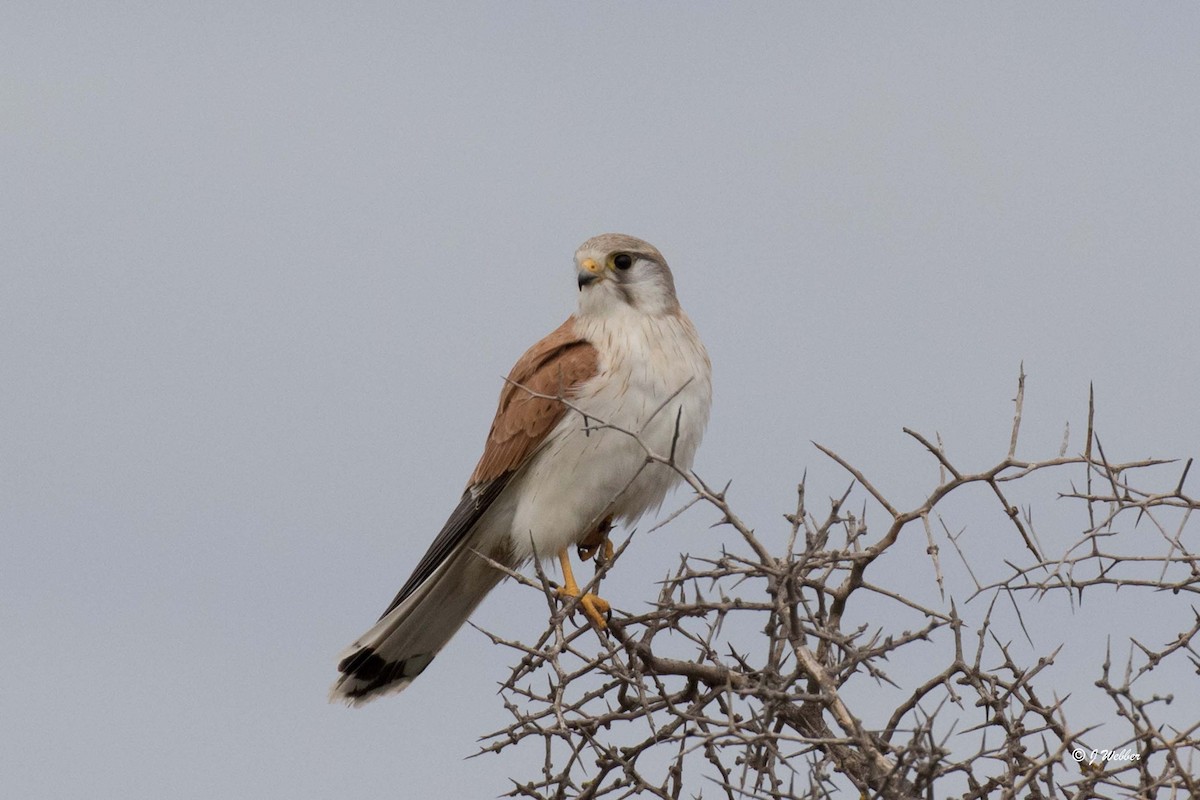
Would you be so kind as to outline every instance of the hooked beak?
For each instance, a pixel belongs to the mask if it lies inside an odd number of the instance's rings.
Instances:
[[[579,266],[577,277],[578,286],[580,290],[602,278],[602,267],[594,260],[589,258],[583,260]]]

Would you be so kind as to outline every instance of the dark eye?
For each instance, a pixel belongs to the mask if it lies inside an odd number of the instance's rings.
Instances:
[[[616,268],[620,270],[627,270],[632,266],[633,260],[630,254],[626,253],[617,253],[613,259],[613,263]]]

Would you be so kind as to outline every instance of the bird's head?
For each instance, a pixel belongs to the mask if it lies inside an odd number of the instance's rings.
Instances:
[[[610,233],[597,236],[583,243],[574,255],[579,289],[579,313],[586,316],[606,316],[629,311],[650,315],[673,314],[679,307],[671,272],[663,256],[653,245],[629,235]]]

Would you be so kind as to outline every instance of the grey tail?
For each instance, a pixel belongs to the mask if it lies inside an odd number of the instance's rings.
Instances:
[[[330,699],[357,707],[377,697],[402,691],[427,667],[503,575],[469,548],[460,546],[437,569],[396,604],[370,629],[341,654],[337,668],[341,674],[330,689]]]

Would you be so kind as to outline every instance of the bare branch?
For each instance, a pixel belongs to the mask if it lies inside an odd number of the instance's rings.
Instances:
[[[1016,454],[1025,401],[1025,372],[1021,366],[1008,452],[988,469],[972,471],[952,462],[943,443],[905,429],[936,461],[938,481],[922,502],[906,509],[893,502],[864,474],[828,447],[815,446],[854,477],[851,487],[831,498],[828,513],[816,516],[805,506],[809,488],[802,479],[784,530],[761,536],[731,509],[726,493],[674,465],[675,441],[665,455],[654,451],[640,431],[621,431],[602,420],[582,419],[585,430],[619,432],[641,442],[647,462],[675,469],[694,495],[652,532],[699,504],[716,510],[733,543],[703,556],[684,555],[657,587],[658,597],[643,614],[615,612],[605,635],[569,623],[573,603],[562,604],[539,563],[532,577],[503,570],[522,587],[542,592],[551,610],[549,628],[531,645],[490,635],[496,646],[513,651],[514,666],[500,693],[512,722],[482,739],[481,754],[531,747],[542,763],[540,772],[512,782],[509,796],[535,798],[725,797],[733,798],[983,798],[1200,797],[1200,718],[1154,690],[1166,670],[1178,678],[1180,697],[1195,697],[1194,673],[1200,670],[1200,613],[1183,598],[1200,595],[1200,559],[1184,537],[1199,502],[1184,493],[1191,458],[1165,488],[1158,483],[1163,460],[1114,461],[1107,458],[1094,425],[1094,393],[1089,392],[1087,434],[1082,455],[1066,456],[1067,432],[1055,457],[1021,461]],[[1111,633],[1129,643],[1123,669],[1102,646],[1095,672],[1066,695],[1057,691],[1061,640],[1039,645],[1032,604],[1055,599],[1074,609],[1086,592],[1141,596],[1157,617],[1181,616],[1168,642],[1156,642],[1144,629]],[[1059,527],[1039,542],[1031,504],[1022,511],[1009,497],[1025,497],[1035,475],[1065,482],[1057,497],[1081,509],[1079,529],[1069,536]],[[968,539],[966,526],[946,524],[942,503],[975,487],[1000,527],[1017,533],[1024,547],[1019,558],[1002,556],[995,530]],[[934,516],[959,561],[943,565],[931,520]],[[584,589],[593,589],[627,550],[632,532]],[[895,567],[923,557],[934,567],[914,573]],[[1104,725],[1085,724],[1105,702],[1110,710]],[[866,526],[867,510],[885,515],[879,531]],[[1082,467],[1086,483],[1079,489],[1065,476]],[[911,578],[929,582],[914,592]]]

